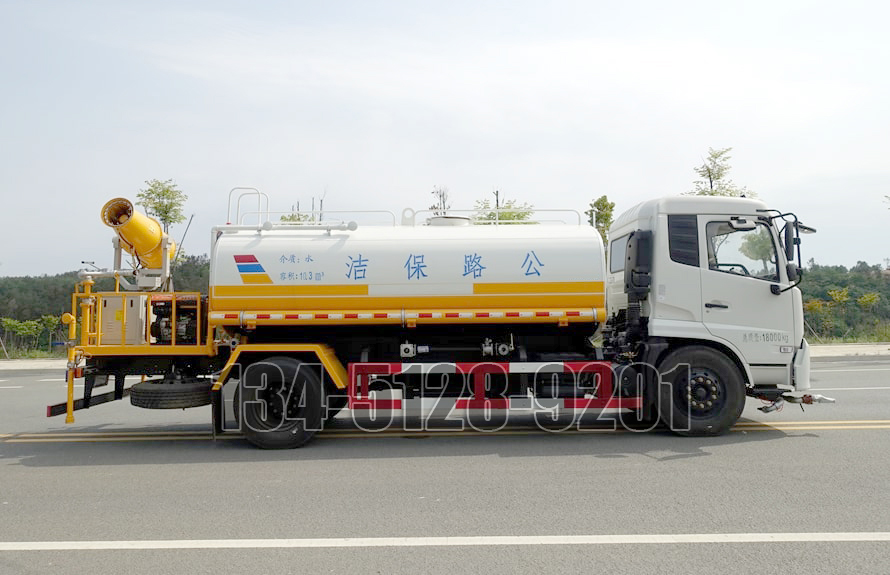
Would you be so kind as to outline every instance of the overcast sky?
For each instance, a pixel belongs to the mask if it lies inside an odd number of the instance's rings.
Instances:
[[[51,274],[79,268],[82,259],[111,266],[111,231],[98,221],[101,205],[116,196],[134,197],[147,179],[173,179],[189,196],[185,213],[196,215],[184,247],[189,254],[209,251],[209,227],[225,222],[227,190],[235,186],[254,186],[272,196],[272,210],[286,210],[326,194],[325,210],[426,208],[434,186],[448,187],[454,208],[468,208],[494,191],[541,208],[585,208],[592,199],[606,193],[620,212],[647,198],[687,192],[709,147],[732,147],[732,180],[755,191],[774,208],[793,211],[820,233],[804,237],[803,257],[824,264],[882,263],[890,254],[890,113],[890,8],[883,2],[758,1],[728,2],[635,1],[309,2],[160,1],[56,2],[4,0],[0,5],[0,276]],[[185,226],[172,229],[177,241]]]

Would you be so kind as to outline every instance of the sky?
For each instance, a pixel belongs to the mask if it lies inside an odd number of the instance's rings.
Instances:
[[[271,210],[306,209],[323,196],[325,211],[427,209],[434,186],[447,188],[454,209],[470,209],[477,199],[510,198],[541,208],[586,210],[590,201],[606,193],[619,213],[646,199],[689,192],[708,148],[731,148],[732,181],[754,191],[773,208],[794,212],[819,233],[803,237],[802,258],[826,265],[883,264],[890,251],[890,77],[890,5],[880,2],[759,1],[452,1],[154,1],[60,2],[3,0],[0,13],[0,276],[53,274],[81,268],[81,260],[112,266],[111,231],[99,221],[100,208],[112,197],[134,197],[149,179],[172,179],[189,196],[184,212],[195,217],[182,247],[190,254],[209,252],[211,226],[225,223],[228,191],[235,186],[255,187],[271,196]],[[171,228],[178,242],[185,224]]]

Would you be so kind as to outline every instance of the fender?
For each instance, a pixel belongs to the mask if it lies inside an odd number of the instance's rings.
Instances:
[[[213,387],[213,391],[219,391],[230,377],[231,371],[237,363],[242,354],[251,353],[275,353],[279,354],[302,353],[314,354],[329,373],[337,389],[347,389],[348,379],[346,371],[334,352],[329,346],[322,344],[242,344],[235,348],[219,375]]]

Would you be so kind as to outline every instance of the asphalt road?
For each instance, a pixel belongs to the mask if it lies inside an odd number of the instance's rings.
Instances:
[[[65,400],[63,374],[56,371],[0,371],[0,574],[39,573],[490,573],[890,573],[890,357],[820,359],[813,363],[814,391],[837,398],[836,405],[786,406],[782,412],[762,415],[750,399],[742,420],[731,433],[719,438],[681,438],[662,430],[640,433],[596,429],[595,419],[580,432],[550,433],[535,429],[533,417],[517,413],[500,433],[441,431],[371,433],[358,431],[347,416],[304,449],[272,452],[253,448],[237,436],[211,441],[208,408],[147,412],[122,401],[77,412],[75,425],[64,425],[64,417],[45,419],[45,405]]]

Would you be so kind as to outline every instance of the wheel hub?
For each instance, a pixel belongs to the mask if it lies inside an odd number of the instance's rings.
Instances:
[[[715,376],[707,371],[693,373],[689,381],[686,386],[686,398],[691,409],[699,414],[709,412],[721,403],[721,387]]]

